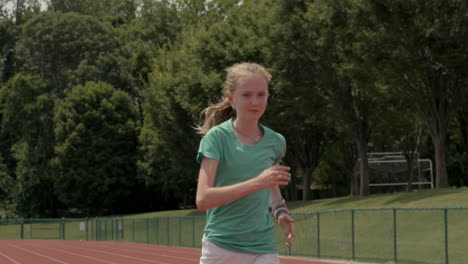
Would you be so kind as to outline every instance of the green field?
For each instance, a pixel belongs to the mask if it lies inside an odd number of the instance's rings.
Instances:
[[[354,258],[365,261],[386,261],[394,259],[394,238],[397,242],[396,250],[398,263],[445,263],[445,235],[444,210],[435,208],[445,208],[468,207],[468,188],[449,188],[437,190],[417,190],[410,192],[376,195],[365,197],[345,197],[304,202],[300,201],[288,202],[291,211],[295,216],[298,235],[290,252],[283,247],[281,239],[277,242],[281,253],[286,254],[312,256],[317,256],[320,249],[320,257],[328,258],[353,259],[352,227],[352,209],[357,209],[354,213]],[[465,250],[465,246],[468,242],[468,225],[465,220],[468,215],[468,209],[449,209],[447,214],[448,250],[450,263],[463,263],[468,262],[468,255]],[[157,212],[127,216],[128,218],[179,217],[199,216],[204,214],[194,209]],[[317,241],[317,219],[316,212],[320,212],[320,245]],[[394,227],[392,208],[399,208],[396,212],[396,226]],[[278,237],[282,236],[277,230]]]
[[[347,197],[304,202],[298,201],[288,203],[296,222],[297,236],[291,249],[287,250],[284,246],[284,240],[281,236],[280,230],[276,230],[280,255],[290,255],[378,262],[388,262],[397,259],[399,263],[445,263],[447,256],[450,263],[468,263],[468,254],[465,249],[468,242],[468,188],[414,191],[410,193],[400,193],[362,197]],[[199,247],[205,219],[203,213],[193,209],[158,212],[105,218],[23,220],[23,239],[58,239],[63,238],[69,240],[109,240],[191,247]],[[20,239],[20,220],[0,221],[0,239]],[[86,223],[86,231],[79,227]]]
[[[410,192],[395,193],[391,194],[372,195],[365,197],[344,197],[329,199],[324,199],[312,201],[298,201],[288,202],[288,206],[292,212],[310,212],[334,210],[347,209],[370,208],[391,208],[395,207],[402,208],[424,208],[447,207],[468,206],[468,186],[461,188],[451,188],[435,190],[417,190]],[[127,217],[141,217],[145,218],[150,217],[185,216],[204,215],[195,209],[189,209],[187,210],[177,210],[156,212],[126,216]]]
[[[365,197],[345,197],[312,201],[301,201],[287,202],[295,216],[298,235],[290,252],[282,246],[282,241],[278,242],[280,253],[296,255],[317,256],[320,247],[320,257],[352,259],[353,255],[351,227],[352,218],[350,209],[366,209],[355,211],[354,226],[354,253],[355,259],[367,261],[386,261],[394,259],[395,250],[394,243],[395,235],[397,243],[396,248],[398,263],[445,263],[445,233],[444,210],[428,210],[436,208],[468,207],[468,188],[449,188],[437,190],[417,190],[410,192],[376,195]],[[468,209],[450,209],[447,214],[448,250],[450,263],[468,263],[468,254],[464,247],[468,242],[468,225],[466,221],[468,214]],[[140,218],[155,217],[168,217],[204,215],[196,210],[175,210],[127,216]],[[314,212],[327,212],[320,214],[320,246],[317,241],[317,217]],[[394,232],[393,213],[392,208],[408,208],[408,210],[397,210],[396,217],[396,232]],[[278,237],[282,236],[277,230]],[[383,210],[369,210],[375,208]]]

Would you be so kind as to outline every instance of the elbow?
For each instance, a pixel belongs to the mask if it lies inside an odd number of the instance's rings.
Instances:
[[[207,200],[206,196],[201,193],[197,193],[196,198],[196,205],[198,210],[202,212],[206,211],[206,210],[210,209],[208,204],[208,200]]]
[[[206,201],[203,199],[197,197],[196,202],[197,209],[202,212],[203,212],[209,209],[207,206]]]

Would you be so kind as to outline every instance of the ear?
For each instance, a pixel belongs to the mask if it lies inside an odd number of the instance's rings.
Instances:
[[[228,93],[227,91],[226,96],[228,99],[229,103],[230,103],[232,108],[235,110],[235,107],[233,97],[229,91]]]
[[[229,91],[228,93],[227,91],[226,96],[231,104],[233,103],[233,97]]]

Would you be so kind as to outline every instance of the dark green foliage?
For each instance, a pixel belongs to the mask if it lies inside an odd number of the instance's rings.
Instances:
[[[17,28],[11,20],[0,20],[0,85],[6,82],[10,78],[14,75],[15,69],[15,45],[17,38]]]
[[[57,137],[57,144],[55,151],[57,156],[53,163],[59,171],[55,185],[55,191],[62,202],[69,208],[76,208],[89,215],[122,212],[121,207],[129,209],[138,184],[136,173],[137,149],[137,114],[134,104],[129,95],[124,92],[116,90],[111,86],[102,82],[98,83],[90,82],[83,86],[75,86],[58,107],[55,118],[55,129]]]
[[[54,91],[61,95],[70,90],[73,86],[91,81],[105,81],[112,84],[119,84],[119,69],[117,61],[118,54],[116,37],[110,29],[94,18],[74,13],[46,12],[38,15],[28,21],[22,28],[21,36],[17,46],[18,57],[21,63],[20,69],[25,72],[38,75],[49,81]]]
[[[10,194],[19,213],[25,216],[35,216],[56,215],[57,202],[53,193],[54,171],[49,162],[53,157],[53,150],[55,143],[55,136],[53,132],[53,113],[55,101],[54,95],[50,93],[50,88],[44,81],[37,77],[18,74],[9,81],[0,91],[0,96],[2,119],[2,135],[6,140],[2,142],[6,148],[3,153],[7,166],[15,166],[12,171],[8,170],[11,176],[15,179],[14,188]]]
[[[91,16],[102,21],[110,21],[114,25],[116,25],[128,23],[134,19],[136,15],[138,3],[140,1],[130,0],[102,0],[98,1],[92,0],[82,0],[78,1],[62,0],[50,0],[48,6],[49,10],[66,13],[69,12],[73,12]]]
[[[37,0],[18,1],[18,12],[0,13],[0,192],[0,215],[35,216],[59,216],[73,212],[81,215],[136,212],[193,206],[198,169],[195,157],[200,138],[193,128],[200,120],[200,111],[220,98],[226,66],[243,61],[263,63],[273,75],[267,112],[261,122],[286,136],[289,148],[283,162],[293,167],[293,183],[285,190],[290,199],[298,198],[296,187],[320,186],[329,195],[357,194],[356,186],[362,181],[361,194],[366,194],[366,178],[353,178],[353,170],[358,158],[365,161],[367,152],[418,150],[423,158],[432,158],[438,163],[439,187],[445,186],[443,172],[447,164],[447,185],[467,185],[468,166],[467,55],[467,2],[460,0],[386,0],[380,1],[342,0],[282,0],[175,0],[86,0],[80,1],[52,0],[40,9]],[[424,135],[430,135],[433,140],[431,145]]]
[[[421,118],[425,122],[434,145],[437,182],[437,187],[448,187],[448,179],[446,165],[446,156],[449,119],[457,105],[461,103],[462,89],[466,89],[468,82],[467,74],[468,66],[468,45],[466,40],[468,36],[468,2],[456,0],[446,1],[439,0],[423,1],[413,0],[415,1],[371,1],[374,12],[385,31],[381,36],[385,56],[383,62],[382,71],[386,76],[387,81],[404,96],[412,100]]]
[[[6,203],[11,202],[11,197],[9,192],[14,188],[14,179],[10,176],[7,168],[3,161],[3,159],[0,155],[0,205],[0,209],[2,209],[2,204]]]

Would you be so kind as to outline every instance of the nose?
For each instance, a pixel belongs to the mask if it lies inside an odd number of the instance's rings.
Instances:
[[[258,96],[252,96],[251,103],[253,105],[259,104],[258,103],[260,99],[259,100]]]

